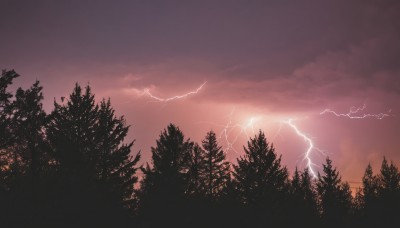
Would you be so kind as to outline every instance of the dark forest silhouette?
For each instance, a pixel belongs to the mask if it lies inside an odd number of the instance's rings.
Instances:
[[[0,227],[72,227],[76,226],[127,227],[302,227],[374,227],[399,224],[398,215],[400,208],[400,174],[396,165],[384,158],[379,172],[375,175],[369,164],[362,179],[362,184],[353,198],[348,183],[344,181],[328,157],[317,179],[312,178],[308,169],[297,170],[290,176],[286,167],[281,164],[281,159],[262,131],[250,139],[236,163],[232,164],[226,160],[224,152],[218,144],[216,134],[212,131],[208,132],[200,144],[190,141],[177,126],[170,124],[161,133],[156,141],[156,147],[151,148],[152,158],[150,164],[139,166],[140,154],[132,152],[133,141],[128,143],[124,141],[129,129],[124,118],[116,116],[109,100],[104,99],[97,103],[89,86],[83,88],[77,84],[68,98],[59,103],[54,101],[54,110],[48,115],[42,108],[42,88],[38,80],[27,90],[19,88],[13,94],[7,89],[18,75],[15,71],[2,70],[0,81]]]

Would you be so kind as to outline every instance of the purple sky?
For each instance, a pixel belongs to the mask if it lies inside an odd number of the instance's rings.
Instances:
[[[123,114],[132,126],[129,139],[136,139],[134,151],[142,150],[145,161],[150,158],[150,149],[162,129],[170,122],[179,125],[186,135],[199,142],[208,130],[213,129],[219,135],[231,117],[232,123],[241,125],[249,136],[253,135],[251,128],[245,128],[252,117],[255,131],[261,128],[283,156],[283,161],[291,171],[297,166],[305,167],[302,157],[308,146],[284,121],[291,118],[299,129],[312,139],[315,145],[331,157],[345,179],[359,181],[368,162],[378,169],[383,156],[400,163],[400,2],[393,1],[211,1],[24,1],[2,0],[0,4],[2,11],[0,15],[0,68],[15,69],[21,76],[15,84],[26,88],[37,79],[44,85],[45,109],[51,112],[53,99],[69,94],[75,82],[91,85],[98,99],[109,96],[118,113]],[[326,108],[346,113],[351,106],[361,106],[366,103],[365,113],[390,112],[391,116],[379,120],[371,118],[357,120],[318,114]],[[198,94],[172,102],[155,102],[147,96],[139,96],[139,92],[146,88],[157,97],[170,97],[194,90],[207,80]],[[240,153],[247,137],[238,126],[229,136],[231,140],[239,135],[234,148]],[[232,150],[227,150],[228,156],[232,161],[238,155]],[[314,161],[320,166],[322,159],[315,157]],[[222,136],[221,143],[225,148],[226,144]]]

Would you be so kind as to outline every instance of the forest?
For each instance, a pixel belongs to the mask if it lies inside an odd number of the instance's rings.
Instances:
[[[51,113],[46,113],[42,107],[43,89],[38,80],[27,89],[19,88],[12,92],[10,86],[19,75],[13,70],[3,70],[0,79],[0,227],[7,227],[294,227],[378,227],[399,225],[400,197],[400,173],[395,163],[383,157],[380,170],[375,171],[367,164],[360,188],[352,193],[349,184],[342,179],[332,160],[327,158],[317,178],[312,177],[308,169],[301,170],[297,169],[291,174],[281,161],[281,157],[261,130],[249,140],[242,153],[234,163],[228,162],[215,132],[208,131],[201,142],[191,141],[175,124],[169,124],[156,139],[156,146],[151,148],[151,160],[147,163],[141,161],[141,153],[133,150],[134,141],[125,141],[130,128],[123,116],[117,116],[108,98],[97,102],[90,86],[82,87],[77,83],[71,94],[60,103],[55,102]]]

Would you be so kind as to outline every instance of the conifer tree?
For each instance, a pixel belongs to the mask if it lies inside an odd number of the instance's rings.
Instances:
[[[379,184],[378,179],[373,173],[373,169],[369,163],[366,169],[362,178],[362,186],[360,190],[356,193],[356,199],[358,210],[360,217],[363,221],[362,225],[369,225],[374,224],[375,220],[374,217],[376,217],[380,212],[377,211],[378,207],[378,190]]]
[[[185,159],[184,165],[186,169],[185,173],[185,181],[186,185],[185,190],[186,194],[192,196],[196,197],[200,197],[204,192],[203,179],[203,175],[205,167],[205,151],[195,142],[193,149],[188,152]]]
[[[381,166],[380,173],[378,176],[378,203],[377,210],[378,210],[376,214],[378,218],[378,222],[381,221],[379,224],[385,225],[389,225],[393,224],[397,222],[396,218],[397,214],[400,209],[400,174],[398,169],[396,165],[391,161],[390,166],[385,157]]]
[[[94,143],[97,127],[98,113],[98,105],[95,104],[94,96],[91,92],[91,88],[87,86],[84,92],[78,84],[76,84],[73,92],[68,99],[66,104],[59,104],[54,101],[54,111],[52,112],[47,134],[52,147],[52,152],[60,170],[65,175],[79,177],[83,175],[93,176],[95,169],[93,160],[96,156],[96,146]]]
[[[14,79],[20,76],[13,70],[2,70],[0,77],[0,220],[5,223],[4,226],[7,226],[6,221],[15,218],[15,214],[18,210],[12,210],[19,204],[13,199],[21,197],[15,197],[15,188],[12,186],[19,174],[18,166],[16,164],[18,159],[14,150],[15,140],[13,136],[13,132],[11,114],[11,105],[13,94],[8,91],[10,85],[12,85]]]
[[[281,167],[281,157],[278,158],[273,145],[270,146],[265,137],[264,133],[260,131],[257,135],[248,142],[248,148],[244,147],[245,154],[237,159],[237,165],[234,165],[234,176],[238,182],[238,186],[241,192],[243,203],[248,204],[257,204],[262,203],[263,199],[273,196],[270,194],[276,191],[281,191],[284,189],[287,179],[288,173],[286,167]]]
[[[194,145],[190,140],[185,138],[182,132],[177,126],[170,124],[160,135],[158,140],[156,140],[156,147],[151,147],[152,155],[152,167],[148,166],[142,169],[145,177],[141,184],[141,189],[139,193],[140,199],[140,209],[144,222],[154,226],[164,224],[175,225],[179,222],[183,222],[181,215],[185,219],[184,213],[186,213],[185,209],[185,182],[188,180],[184,178],[188,175],[187,162],[188,153],[192,153]],[[154,216],[160,219],[154,221]]]
[[[42,88],[37,80],[28,90],[18,88],[15,95],[15,99],[11,100],[12,96],[6,89],[18,75],[13,71],[4,71],[0,80],[0,123],[1,138],[0,159],[0,167],[1,185],[7,189],[5,201],[1,200],[1,205],[7,208],[9,215],[5,216],[6,220],[11,221],[16,218],[18,212],[18,219],[31,221],[35,219],[47,199],[47,190],[44,185],[44,172],[48,168],[49,158],[47,154],[45,131],[47,116],[42,107],[41,103],[43,99]]]
[[[125,207],[132,208],[132,203],[134,199],[134,185],[138,180],[136,174],[138,167],[136,166],[141,156],[140,152],[133,157],[131,154],[131,148],[133,145],[134,141],[127,144],[124,143],[124,140],[127,135],[130,126],[126,126],[124,116],[118,117],[115,116],[115,111],[111,106],[110,98],[106,101],[103,99],[100,103],[96,133],[95,142],[97,152],[93,156],[92,162],[94,162],[97,170],[97,178],[108,186],[108,191],[112,194],[114,194]]]
[[[46,168],[49,161],[49,157],[46,153],[45,130],[47,120],[47,116],[42,107],[41,101],[43,100],[42,90],[43,88],[39,85],[39,81],[36,81],[31,87],[30,89],[26,90],[19,88],[16,93],[16,98],[12,105],[12,122],[14,139],[17,141],[14,148],[18,154],[24,166],[20,169],[27,169],[23,172],[27,172],[31,173],[32,178],[35,178],[38,172]]]
[[[377,197],[378,191],[378,180],[377,178],[373,173],[372,167],[369,163],[362,178],[362,191],[365,203],[365,206],[369,205],[371,201],[372,201]]]
[[[348,217],[350,213],[351,205],[351,194],[348,183],[342,184],[339,172],[332,165],[332,161],[328,157],[326,160],[326,164],[323,165],[323,176],[319,172],[318,175],[317,188],[320,200],[320,205],[322,210],[322,214],[323,222],[327,225],[333,226],[337,225],[341,225],[345,224]]]
[[[287,190],[288,184],[288,172],[286,168],[281,166],[281,157],[277,157],[274,147],[268,143],[263,132],[260,131],[257,135],[248,142],[248,148],[244,147],[245,154],[237,159],[237,165],[233,165],[234,169],[233,175],[234,175],[241,201],[247,209],[246,215],[250,226],[261,225],[265,226],[266,224],[276,225],[280,224],[284,218],[284,208],[283,204]]]
[[[216,136],[214,132],[210,130],[202,142],[202,146],[205,153],[204,160],[203,187],[205,190],[205,194],[211,199],[217,199],[221,192],[225,188],[230,176],[230,165],[228,161],[226,161],[226,157],[223,150],[221,146],[218,145]]]
[[[291,181],[291,192],[295,197],[296,198],[301,198],[301,184],[300,173],[296,167],[294,172],[293,177]]]
[[[315,183],[312,178],[312,177],[308,168],[305,168],[303,172],[301,174],[301,184],[300,186],[303,193],[303,198],[305,203],[305,207],[308,213],[310,213],[310,216],[317,216],[318,211],[317,208],[317,193],[315,187]]]
[[[12,138],[11,127],[10,111],[11,107],[10,105],[11,103],[11,99],[14,95],[7,90],[10,85],[12,85],[14,79],[20,76],[13,70],[2,70],[2,73],[0,77],[0,152],[0,156],[6,156],[4,150],[7,147],[11,145],[13,137]]]
[[[298,171],[297,166],[296,168],[291,181],[291,188],[289,201],[287,206],[289,211],[292,215],[292,218],[297,221],[298,225],[305,226],[316,226],[318,223],[318,211],[317,204],[316,191],[310,173],[307,167],[303,172]]]
[[[400,188],[400,178],[399,171],[396,165],[394,165],[392,161],[389,166],[388,162],[387,162],[386,158],[384,158],[382,164],[379,177],[380,191],[381,194],[392,193],[397,192]]]
[[[100,217],[96,221],[100,223],[115,220],[123,222],[129,214],[123,208],[132,208],[134,185],[137,181],[136,173],[137,169],[136,165],[140,158],[140,153],[133,158],[130,154],[133,142],[124,145],[124,140],[130,127],[125,125],[124,117],[116,117],[109,101],[104,100],[97,106],[90,87],[86,87],[84,92],[77,83],[66,104],[59,104],[55,102],[55,106],[47,132],[55,162],[59,184],[58,189],[60,198],[58,208],[61,214],[68,210],[75,209],[70,213],[78,220],[84,211],[92,211],[91,215],[84,218],[87,222],[95,218],[89,216]]]

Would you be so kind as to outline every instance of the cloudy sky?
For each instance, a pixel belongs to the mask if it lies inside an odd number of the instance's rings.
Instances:
[[[44,106],[49,113],[52,109],[53,99],[68,95],[76,82],[92,86],[98,100],[109,96],[119,115],[124,115],[131,126],[129,140],[137,139],[133,151],[142,150],[145,162],[150,156],[150,150],[161,130],[171,122],[176,124],[193,140],[200,141],[208,130],[213,129],[221,137],[220,141],[232,161],[243,151],[242,146],[253,132],[261,128],[283,157],[283,161],[291,171],[297,166],[306,167],[303,156],[309,145],[286,121],[292,118],[292,123],[313,142],[316,148],[310,153],[317,170],[326,154],[331,157],[345,180],[359,181],[368,162],[378,168],[384,156],[400,164],[400,3],[396,1],[233,1],[24,1],[1,0],[0,5],[0,66],[4,69],[14,69],[22,76],[14,83],[25,88],[38,79],[44,87]],[[321,111],[327,108],[346,114],[353,105],[367,107],[360,114],[386,113],[390,115],[380,120],[375,118],[351,119],[330,114],[320,115]],[[158,103],[144,92],[147,88],[152,95],[162,98],[174,97],[195,90],[205,82],[204,86],[197,93],[182,99]],[[230,143],[237,141],[229,150],[225,135]],[[224,135],[224,129],[229,123],[228,134]]]

